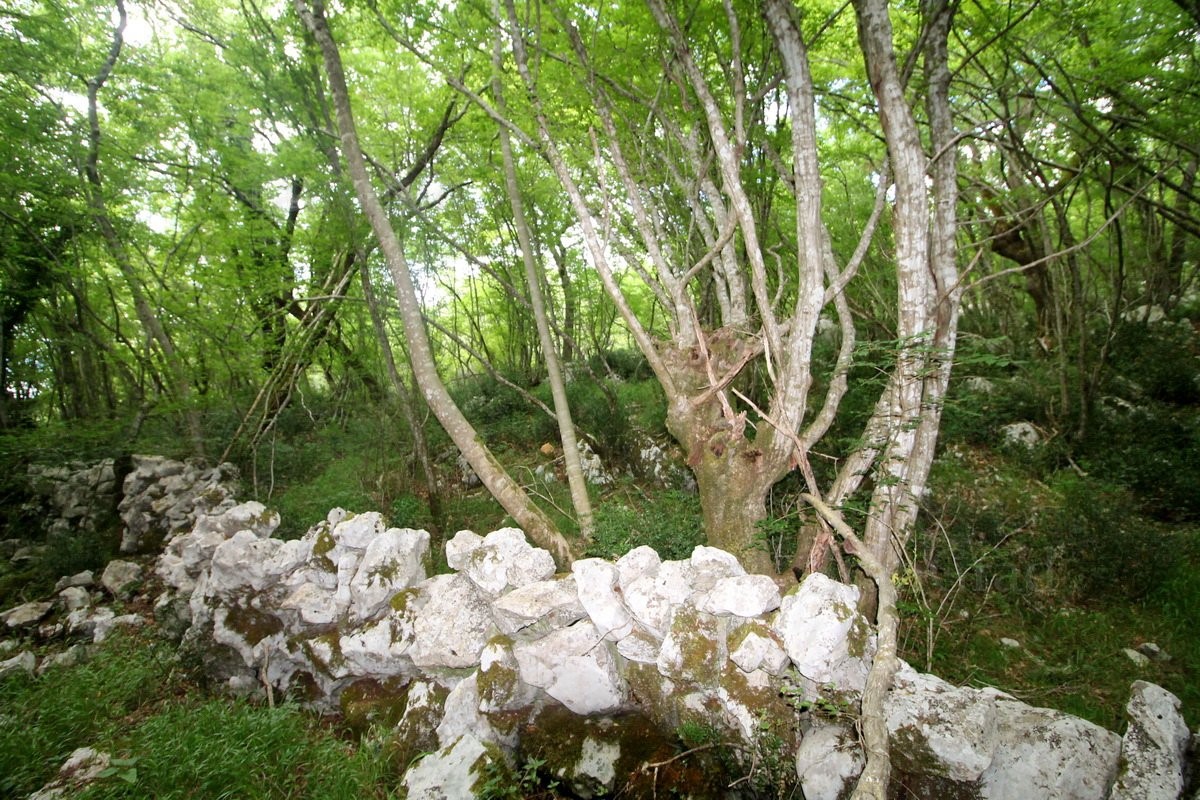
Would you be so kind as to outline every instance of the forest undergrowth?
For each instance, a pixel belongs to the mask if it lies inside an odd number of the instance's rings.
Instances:
[[[965,370],[946,405],[941,449],[901,574],[902,657],[954,683],[996,687],[1032,704],[1058,708],[1120,731],[1130,682],[1143,678],[1180,695],[1189,725],[1200,725],[1200,636],[1192,617],[1200,599],[1200,513],[1194,488],[1200,480],[1200,392],[1182,387],[1168,375],[1142,381],[1137,395],[1101,397],[1091,436],[1071,443],[1046,412],[1035,365],[990,361]],[[352,730],[338,720],[317,720],[290,706],[276,708],[212,696],[152,634],[115,640],[84,666],[52,669],[40,677],[11,676],[0,684],[0,797],[21,797],[40,786],[75,747],[93,745],[117,755],[119,763],[86,797],[180,796],[389,797],[404,766],[388,762],[386,730]],[[484,533],[511,522],[484,490],[459,484],[450,443],[435,434],[431,443],[443,468],[445,517],[437,527],[397,420],[368,408],[314,395],[282,416],[270,438],[236,454],[244,492],[281,512],[281,536],[298,537],[332,507],[381,511],[393,526],[436,528],[442,538],[464,528]],[[596,536],[581,552],[610,558],[647,543],[667,558],[683,558],[704,539],[698,501],[685,487],[656,484],[637,472],[636,451],[646,436],[664,444],[662,397],[652,382],[633,379],[572,389],[578,425],[592,438],[614,481],[592,489],[597,515]],[[569,493],[555,466],[553,421],[501,386],[480,378],[459,387],[460,399],[511,470],[566,531],[571,529]],[[38,521],[21,512],[18,474],[34,452],[59,463],[113,454],[114,429],[47,431],[6,437],[6,536],[28,535]],[[0,606],[46,596],[58,576],[101,565],[115,553],[116,523],[101,536],[61,538],[36,566],[0,570]],[[795,530],[805,519],[796,486],[778,485],[759,539],[783,565],[791,561]],[[149,425],[135,446],[140,451],[179,455],[179,448]],[[1028,421],[1041,437],[1034,447],[1005,442],[1004,425]],[[1156,643],[1164,655],[1139,666],[1126,651]],[[215,437],[223,428],[219,414],[209,415]],[[1109,385],[1123,385],[1119,359]]]

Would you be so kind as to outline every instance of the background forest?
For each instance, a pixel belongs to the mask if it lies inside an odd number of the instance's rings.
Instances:
[[[246,496],[281,511],[284,533],[298,537],[332,507],[383,511],[396,526],[487,532],[513,519],[560,561],[651,545],[670,558],[708,541],[787,581],[814,568],[894,576],[901,656],[954,682],[991,685],[1117,728],[1130,680],[1146,676],[1182,696],[1190,723],[1200,720],[1200,642],[1191,619],[1200,600],[1200,67],[1200,7],[1184,0],[820,2],[456,2],[377,0],[336,3],[15,1],[0,11],[0,508],[1,538],[44,538],[28,503],[27,467],[150,453],[238,465]],[[0,607],[41,595],[63,574],[105,562],[120,536],[59,540],[37,566],[0,569]],[[1171,657],[1140,666],[1121,653],[1153,640]],[[323,741],[300,717],[249,718]],[[647,465],[652,448],[671,454],[667,471]],[[603,480],[571,455],[599,456]],[[863,539],[843,548],[840,521]]]

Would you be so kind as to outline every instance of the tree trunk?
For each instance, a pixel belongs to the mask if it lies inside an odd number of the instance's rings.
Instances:
[[[536,543],[551,552],[560,569],[570,566],[572,558],[568,544],[548,517],[533,504],[523,490],[508,474],[487,448],[454,402],[438,374],[405,254],[386,212],[370,182],[366,164],[358,139],[339,52],[325,19],[323,1],[313,0],[311,10],[305,0],[295,0],[295,7],[320,48],[335,107],[342,152],[358,199],[378,239],[393,279],[415,379],[429,406],[489,491]]]
[[[517,178],[512,146],[508,130],[504,125],[498,125],[498,132],[505,175],[505,187],[509,198],[523,263],[526,283],[552,396],[562,447],[566,474],[581,537],[586,544],[592,540],[594,532],[594,518],[582,467],[578,442],[554,340],[551,332],[544,298],[541,290],[542,272],[535,258]],[[500,113],[505,113],[501,75],[501,40],[498,33],[493,52],[493,98]],[[499,17],[499,2],[493,5]]]
[[[413,397],[398,370],[383,318],[375,298],[365,254],[360,254],[362,265],[360,272],[364,296],[385,364],[386,371],[393,388],[396,402],[412,438],[414,451],[426,485],[429,509],[436,529],[434,534],[441,534],[445,526],[445,519],[442,507],[440,489],[424,430],[413,406]]]
[[[158,345],[170,375],[170,387],[183,407],[183,413],[195,455],[204,458],[203,432],[198,412],[192,405],[192,387],[173,341],[147,299],[133,264],[107,212],[98,164],[101,134],[98,111],[98,93],[110,75],[122,50],[124,30],[127,18],[123,0],[116,0],[118,23],[114,29],[111,47],[105,62],[95,77],[88,81],[89,150],[85,170],[87,180],[91,188],[90,197],[94,218],[105,242],[132,295],[137,316],[148,336]]]

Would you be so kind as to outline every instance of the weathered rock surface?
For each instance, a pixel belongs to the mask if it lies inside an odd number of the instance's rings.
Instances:
[[[53,607],[53,603],[46,601],[30,601],[3,612],[0,616],[7,628],[12,629],[30,628],[35,626],[48,615]]]
[[[848,797],[865,765],[865,757],[855,731],[837,725],[824,725],[805,734],[796,753],[796,773],[806,800],[839,800]]]
[[[664,561],[650,548],[638,548],[616,562],[580,559],[569,574],[555,576],[552,558],[511,527],[482,536],[463,530],[445,545],[452,574],[428,576],[430,536],[424,531],[387,528],[379,514],[335,510],[298,541],[272,538],[279,519],[258,503],[236,503],[228,486],[209,492],[229,475],[163,459],[138,459],[126,483],[137,497],[121,504],[145,535],[134,536],[141,548],[158,536],[166,543],[153,571],[167,588],[154,606],[159,627],[175,627],[213,679],[239,692],[260,692],[264,684],[314,706],[395,724],[396,749],[412,765],[403,779],[410,797],[473,797],[489,761],[498,769],[533,740],[556,753],[547,766],[579,798],[620,793],[644,763],[671,759],[680,725],[700,725],[737,744],[730,752],[751,754],[767,719],[794,753],[796,775],[807,798],[843,797],[863,767],[863,753],[844,716],[822,717],[831,704],[854,708],[874,654],[873,630],[857,610],[858,589],[815,574],[782,598],[772,579],[747,573],[732,555],[700,546],[684,561]],[[1150,684],[1135,683],[1126,738],[1060,712],[1033,708],[993,690],[957,687],[904,665],[885,704],[896,781],[914,798],[973,797],[982,800],[1173,798],[1182,790],[1187,735],[1174,696]],[[144,618],[90,605],[89,577],[61,581],[56,601],[4,613],[5,627],[102,639],[118,626],[144,624]],[[122,595],[142,579],[114,561],[100,582],[109,594]],[[85,647],[43,660],[43,671],[88,655]],[[3,661],[11,669],[36,670],[30,652]],[[812,708],[798,719],[782,694]]]
[[[91,783],[99,779],[100,775],[109,767],[111,758],[108,754],[89,747],[75,749],[61,767],[55,779],[30,796],[27,800],[58,800],[77,796]]]
[[[487,764],[493,759],[479,740],[469,734],[465,734],[448,746],[425,756],[406,772],[403,782],[410,800],[468,800],[477,796],[476,788],[483,783],[483,774]]]
[[[815,573],[808,576],[800,586],[784,597],[774,627],[797,671],[817,686],[833,686],[839,691],[862,692],[874,643],[869,624],[857,611],[859,591],[856,587],[839,583],[820,573]]]
[[[210,469],[157,456],[134,455],[132,471],[124,478],[123,498],[117,508],[124,526],[120,549],[122,553],[152,552],[179,533],[191,530],[198,515],[218,513],[234,505],[235,486],[238,476],[236,468],[230,464],[222,464]]]
[[[77,462],[62,466],[29,465],[27,474],[33,504],[26,511],[43,519],[47,536],[51,538],[76,531],[93,532],[102,518],[111,514],[115,507],[116,476],[113,459],[106,459],[92,464]]]
[[[33,674],[37,664],[36,656],[32,652],[25,650],[12,657],[0,662],[0,680],[11,674],[19,672],[24,672],[29,675]]]
[[[1116,776],[1121,739],[1115,734],[1082,719],[1049,709],[1034,708],[1014,700],[998,698],[996,702],[996,739],[991,763],[982,776],[978,795],[985,800],[1028,800],[1033,797],[1067,800],[1103,800]]]
[[[101,586],[113,597],[122,598],[129,596],[142,579],[143,570],[139,564],[133,562],[120,560],[113,560],[108,563],[103,572],[100,579]]]
[[[1121,769],[1109,800],[1176,800],[1184,790],[1184,765],[1190,734],[1180,712],[1180,701],[1175,695],[1155,685],[1142,681],[1133,684],[1131,697],[1127,705],[1128,727],[1121,744]]]

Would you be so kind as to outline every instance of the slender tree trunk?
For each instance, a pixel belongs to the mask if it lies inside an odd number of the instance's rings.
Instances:
[[[522,256],[526,283],[549,382],[562,445],[566,475],[582,539],[590,543],[594,533],[593,513],[581,462],[579,447],[555,344],[550,328],[545,301],[541,290],[542,274],[534,254],[517,178],[512,146],[508,130],[504,125],[497,125],[505,176],[505,184],[513,214],[513,219]],[[501,39],[499,33],[494,45],[492,92],[499,113],[506,114],[501,77]],[[497,1],[494,5],[497,17],[500,11]]]
[[[426,484],[429,508],[438,534],[444,530],[445,522],[441,501],[440,489],[424,430],[413,406],[413,397],[398,370],[382,314],[376,301],[364,253],[360,259],[363,263],[360,271],[363,290],[374,330],[383,356],[387,373],[395,394],[397,404],[412,437],[414,450]]]
[[[204,456],[203,432],[198,412],[192,405],[192,387],[173,341],[147,299],[140,280],[127,251],[108,214],[98,164],[101,135],[98,112],[98,94],[110,75],[120,55],[123,45],[123,34],[127,18],[123,0],[116,0],[118,23],[114,29],[110,50],[104,64],[88,84],[89,149],[85,170],[86,178],[91,188],[90,197],[94,218],[108,249],[127,284],[134,301],[135,309],[140,322],[162,353],[170,375],[170,386],[181,404],[194,453],[200,457]]]
[[[381,246],[395,285],[400,315],[408,343],[414,377],[429,406],[489,491],[536,543],[550,551],[561,569],[570,565],[572,557],[567,543],[549,518],[537,508],[484,445],[471,425],[455,404],[437,372],[405,254],[386,212],[370,182],[367,166],[359,143],[339,52],[325,18],[323,0],[313,0],[310,7],[305,0],[295,0],[295,7],[320,48],[335,107],[342,152],[357,196]]]

